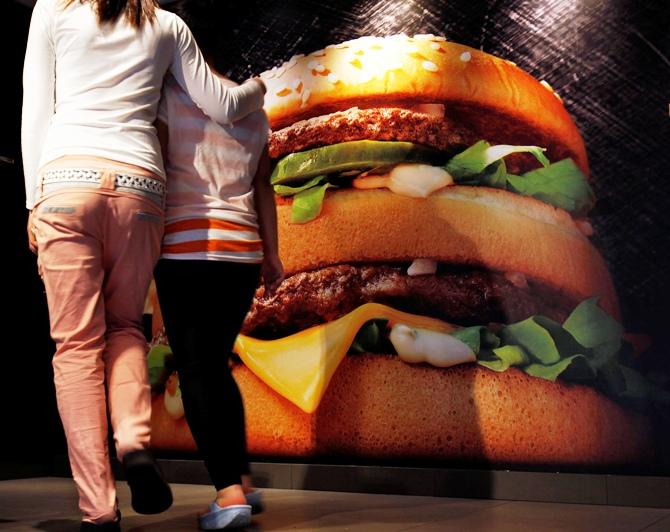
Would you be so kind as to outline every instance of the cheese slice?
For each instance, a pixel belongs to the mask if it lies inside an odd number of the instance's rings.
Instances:
[[[336,370],[346,355],[360,328],[368,321],[374,319],[385,319],[395,323],[400,323],[410,326],[445,332],[454,331],[454,327],[440,320],[406,313],[381,304],[367,303],[338,319],[328,323],[315,326],[284,338],[273,340],[261,340],[242,335],[238,336],[235,343],[234,350],[250,370],[265,383],[278,393],[306,412],[311,413],[316,410]]]

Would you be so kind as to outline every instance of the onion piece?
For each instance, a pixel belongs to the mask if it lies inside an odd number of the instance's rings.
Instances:
[[[437,367],[448,367],[464,363],[476,361],[476,357],[472,349],[462,341],[448,334],[427,329],[413,328],[403,324],[394,324],[389,337],[400,359],[407,363],[420,363],[425,362]]]

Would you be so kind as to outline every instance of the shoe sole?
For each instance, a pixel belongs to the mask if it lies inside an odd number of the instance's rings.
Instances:
[[[261,492],[257,491],[255,491],[246,494],[247,504],[251,506],[251,514],[256,515],[262,513],[265,509]]]
[[[124,461],[125,476],[131,492],[131,504],[134,511],[140,514],[156,514],[165,511],[172,505],[173,499],[170,487],[164,479],[154,460],[145,455],[134,455],[130,454]]]
[[[244,527],[250,525],[251,521],[251,509],[249,505],[236,505],[226,507],[216,510],[198,518],[199,530],[218,530]]]

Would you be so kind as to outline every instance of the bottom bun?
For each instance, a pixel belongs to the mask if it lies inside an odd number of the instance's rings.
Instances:
[[[379,459],[481,461],[498,464],[530,464],[611,465],[638,464],[650,458],[651,428],[645,416],[622,408],[591,388],[552,382],[529,376],[515,368],[499,374],[472,364],[445,369],[409,365],[392,356],[374,355],[347,356],[334,376],[318,410],[308,415],[270,389],[243,365],[237,365],[233,372],[244,399],[249,453],[253,455],[298,457],[333,456]],[[174,422],[166,413],[161,396],[154,399],[152,447],[179,450],[196,450],[184,418]]]

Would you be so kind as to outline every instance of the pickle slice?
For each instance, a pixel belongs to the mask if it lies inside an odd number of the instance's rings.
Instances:
[[[352,170],[366,170],[381,166],[406,162],[438,163],[439,152],[408,142],[362,140],[336,144],[287,155],[278,162],[270,178],[271,184],[282,184],[305,180],[319,175]]]

